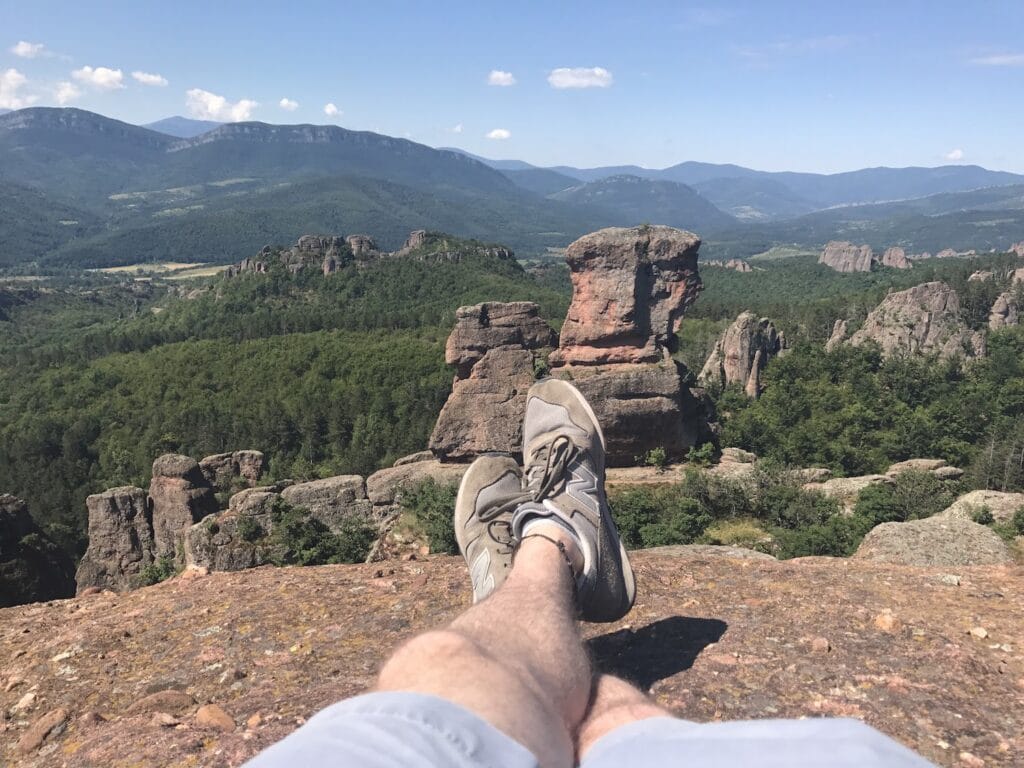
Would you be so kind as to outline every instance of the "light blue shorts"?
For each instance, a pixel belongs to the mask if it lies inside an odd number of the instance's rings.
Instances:
[[[463,707],[440,698],[420,694],[387,692],[366,694],[325,708],[292,734],[255,757],[246,768],[287,768],[329,766],[355,768],[539,768],[535,757],[524,747]],[[593,746],[582,763],[585,768],[662,768],[666,766],[692,766],[696,768],[808,768],[812,766],[835,768],[924,768],[932,764],[871,727],[853,719],[766,720],[699,724],[671,718],[655,718],[639,721],[612,731]]]

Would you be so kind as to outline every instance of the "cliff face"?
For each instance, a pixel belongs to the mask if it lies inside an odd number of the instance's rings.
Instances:
[[[422,560],[369,565],[255,570],[197,576],[192,572],[156,586],[121,595],[108,593],[0,610],[0,713],[0,763],[10,766],[235,766],[289,732],[323,706],[367,689],[390,650],[417,632],[449,621],[471,603],[466,570],[460,558],[432,557]],[[600,668],[634,679],[674,712],[696,721],[742,718],[844,716],[861,718],[943,766],[1020,766],[1024,761],[1024,574],[1018,567],[913,568],[823,558],[778,562],[764,556],[737,559],[725,548],[684,547],[642,551],[633,555],[639,588],[637,606],[619,625],[584,627]],[[198,716],[199,706],[214,703],[227,717]]]

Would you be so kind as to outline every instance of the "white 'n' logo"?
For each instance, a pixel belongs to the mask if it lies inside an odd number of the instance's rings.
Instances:
[[[571,470],[572,477],[568,482],[566,488],[568,495],[596,516],[600,514],[598,477],[581,461],[577,460],[576,465]]]

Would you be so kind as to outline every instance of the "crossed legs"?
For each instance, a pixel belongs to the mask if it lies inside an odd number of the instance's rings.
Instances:
[[[377,689],[383,691],[408,691],[437,695],[470,710],[530,750],[543,767],[572,766],[602,735],[624,724],[648,717],[671,716],[626,682],[607,676],[595,678],[577,626],[573,579],[562,552],[548,539],[532,536],[523,540],[508,580],[492,596],[469,609],[446,629],[425,633],[401,647],[382,669]],[[564,537],[572,557],[571,541],[556,526],[547,531],[555,538]]]

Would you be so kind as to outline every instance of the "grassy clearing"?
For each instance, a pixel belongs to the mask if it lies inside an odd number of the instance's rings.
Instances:
[[[103,268],[87,271],[96,271],[106,274],[144,273],[149,275],[173,273],[205,266],[204,262],[144,262],[123,266]]]
[[[796,246],[790,246],[775,246],[766,251],[754,255],[750,257],[749,261],[773,261],[801,256],[818,256],[819,252]]]

